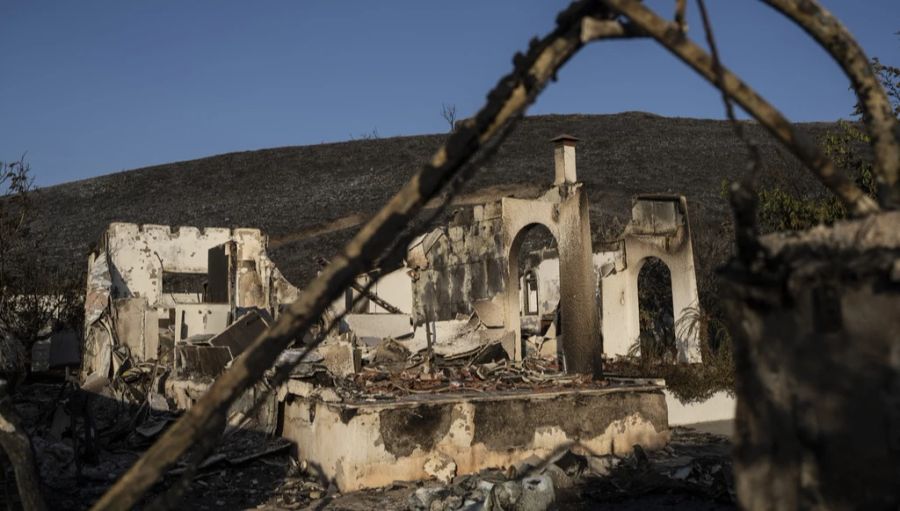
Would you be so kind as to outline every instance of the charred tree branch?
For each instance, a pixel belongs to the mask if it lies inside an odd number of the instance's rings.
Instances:
[[[627,18],[641,30],[647,33],[677,57],[687,64],[712,84],[720,88],[759,122],[780,141],[835,194],[853,215],[860,216],[879,211],[878,205],[848,178],[837,171],[834,165],[814,143],[795,129],[782,114],[739,78],[725,68],[721,69],[722,82],[720,86],[712,57],[687,38],[677,25],[668,22],[635,0],[599,0],[612,10]]]
[[[582,42],[585,43],[592,41],[604,39],[637,38],[647,36],[631,24],[624,24],[617,21],[587,16],[582,21]]]
[[[898,123],[887,97],[871,67],[869,59],[863,50],[843,24],[815,0],[761,0],[796,23],[823,47],[839,65],[850,80],[862,108],[864,123],[870,136],[874,153],[876,178],[880,204],[886,209],[900,208],[900,142],[897,137]]]
[[[758,174],[762,166],[762,159],[757,146],[747,137],[743,125],[737,120],[731,98],[724,90],[724,78],[723,69],[705,2],[705,0],[697,0],[703,27],[712,58],[718,88],[720,89],[727,117],[736,135],[747,147],[749,159],[749,174],[742,177],[738,182],[732,183],[730,191],[730,197],[735,223],[735,238],[738,256],[748,260],[755,257],[760,248],[756,238],[758,234],[757,213],[758,204],[757,183]]]

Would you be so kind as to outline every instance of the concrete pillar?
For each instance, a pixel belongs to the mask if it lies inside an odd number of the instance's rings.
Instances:
[[[579,187],[570,191],[573,195],[559,205],[560,231],[558,242],[560,262],[560,297],[562,349],[565,356],[567,372],[572,373],[600,375],[602,371],[602,353],[595,291],[597,284],[592,262],[592,250],[588,204],[586,196]]]
[[[699,306],[699,299],[693,261],[692,252],[682,257],[680,261],[683,265],[669,265],[670,270],[672,287],[673,309],[678,360],[681,363],[702,363],[700,340],[700,325],[691,325],[690,317]]]

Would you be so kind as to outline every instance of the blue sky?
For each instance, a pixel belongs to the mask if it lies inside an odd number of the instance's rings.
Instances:
[[[236,1],[66,1],[6,0],[0,10],[0,160],[15,159],[26,151],[39,185],[48,185],[117,171],[235,151],[346,140],[375,132],[382,137],[440,132],[448,128],[440,113],[442,103],[456,105],[460,117],[475,113],[498,78],[510,70],[512,53],[526,48],[529,38],[551,31],[556,12],[566,4],[547,0],[365,1],[240,2]],[[854,100],[838,67],[803,33],[766,6],[754,0],[707,0],[724,62],[797,122],[849,117]],[[597,43],[578,53],[528,113],[611,113],[640,110],[668,116],[722,118],[722,105],[713,89],[654,43],[645,40]],[[870,55],[900,66],[900,0],[822,0],[850,29]],[[691,36],[702,43],[703,36],[693,0],[689,0]],[[647,3],[669,16],[674,1],[653,0]]]

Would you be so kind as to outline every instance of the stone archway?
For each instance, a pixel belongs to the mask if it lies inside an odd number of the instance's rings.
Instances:
[[[538,199],[530,200],[511,198],[502,198],[502,210],[504,253],[507,261],[506,270],[505,328],[513,333],[514,345],[507,347],[511,358],[520,361],[524,354],[521,340],[520,301],[518,274],[519,257],[524,234],[535,224],[546,227],[556,240],[559,255],[560,285],[560,314],[565,319],[561,326],[561,343],[567,370],[581,373],[592,372],[593,367],[600,368],[601,352],[597,307],[594,291],[596,280],[592,265],[591,241],[587,199],[577,183],[564,183],[551,189]]]
[[[602,296],[604,352],[608,356],[626,355],[630,347],[640,338],[638,281],[639,273],[645,261],[652,257],[659,259],[669,269],[671,278],[673,311],[675,325],[682,324],[699,303],[686,198],[678,196],[637,196],[632,212],[632,220],[623,236],[624,268],[602,279]],[[677,361],[684,363],[701,362],[699,328],[676,328]]]
[[[549,232],[559,245],[558,229],[541,222],[532,222],[518,228],[506,248],[507,269],[506,274],[506,297],[505,308],[506,320],[505,324],[507,330],[514,333],[514,343],[513,350],[510,356],[516,360],[520,360],[524,356],[524,352],[522,343],[521,314],[520,308],[521,300],[520,275],[520,259],[522,255],[522,247],[525,240],[533,230],[542,228]]]

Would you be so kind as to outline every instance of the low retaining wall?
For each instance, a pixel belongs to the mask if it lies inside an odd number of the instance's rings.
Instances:
[[[541,392],[518,392],[486,394],[413,396],[388,402],[337,403],[289,394],[285,399],[283,435],[297,444],[298,456],[343,491],[384,486],[393,482],[428,479],[438,467],[459,474],[474,473],[486,468],[514,465],[533,455],[544,457],[561,447],[569,447],[591,455],[628,454],[636,443],[647,449],[661,448],[669,438],[665,397],[660,386],[638,386]]]

